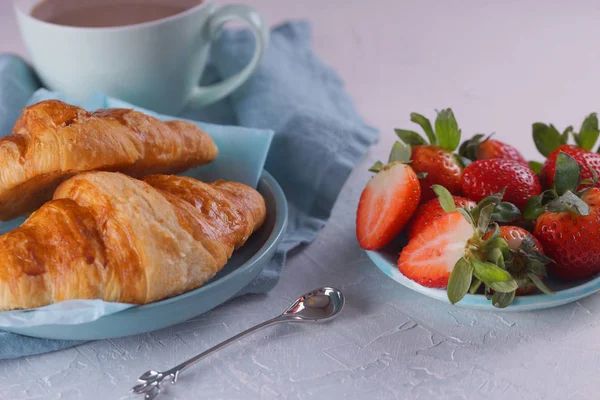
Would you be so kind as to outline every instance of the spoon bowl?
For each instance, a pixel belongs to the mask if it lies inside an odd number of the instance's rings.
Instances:
[[[331,319],[338,315],[342,310],[345,303],[345,299],[343,293],[337,289],[330,287],[323,287],[307,293],[300,297],[283,313],[281,317],[288,320],[312,322],[319,321],[326,321]]]

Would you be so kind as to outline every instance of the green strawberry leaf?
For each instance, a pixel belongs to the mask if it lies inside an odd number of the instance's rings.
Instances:
[[[556,171],[554,177],[554,188],[559,197],[568,191],[575,191],[575,190],[579,183],[580,169],[574,158],[561,151],[558,155],[556,161]]]
[[[507,243],[500,236],[500,235],[495,236],[495,229],[492,233],[491,237],[488,238],[481,246],[481,250],[488,250],[490,251],[496,248],[500,249],[502,252],[502,242]],[[488,256],[488,260],[492,262],[495,262],[495,258],[492,257],[491,260]]]
[[[516,220],[521,217],[521,213],[519,209],[514,204],[507,202],[501,202],[495,206],[493,213],[491,217],[491,221],[506,223]]]
[[[413,131],[400,129],[395,129],[395,132],[397,135],[404,143],[415,146],[418,145],[426,145],[427,143],[418,133]]]
[[[473,216],[470,211],[464,208],[459,208],[455,210],[458,211],[471,225],[475,225],[474,219]]]
[[[562,143],[561,135],[551,124],[549,128],[549,126],[545,124],[541,123],[534,123],[532,127],[533,133],[533,139],[537,149],[540,153],[546,157],[548,157],[550,153],[560,146]]]
[[[441,206],[443,210],[447,213],[451,212],[456,211],[456,208],[454,200],[450,192],[444,187],[440,185],[432,185],[431,188],[436,194],[439,200]]]
[[[586,179],[581,181],[580,180],[580,185],[595,185],[593,179]]]
[[[381,161],[376,161],[373,166],[369,168],[369,171],[372,172],[376,173],[380,172],[384,165]]]
[[[589,215],[590,211],[589,205],[576,195],[572,192],[568,191],[559,198],[560,201],[567,206],[568,210],[581,216],[585,216]]]
[[[558,197],[555,191],[551,189],[549,189],[542,192],[541,197],[542,204],[546,204],[551,201],[557,198]]]
[[[412,112],[410,116],[411,121],[416,123],[420,125],[426,134],[429,140],[432,145],[436,145],[437,141],[436,137],[429,119],[420,114]]]
[[[569,211],[573,213],[578,215],[585,216],[589,215],[590,211],[589,205],[576,195],[569,190],[560,197],[552,201],[546,205],[548,211],[557,213],[560,212]]]
[[[476,259],[472,259],[471,263],[473,266],[474,273],[477,278],[489,285],[496,290],[491,284],[502,282],[507,282],[511,280],[514,280],[509,272],[492,263],[480,261]]]
[[[435,123],[435,127],[436,135],[439,146],[448,151],[453,152],[459,146],[461,133],[454,115],[451,109],[445,109],[438,113]]]
[[[526,236],[522,241],[519,247],[519,253],[526,257],[527,257],[528,261],[534,261],[541,264],[543,266],[550,263],[554,262],[553,260],[535,249],[535,242],[534,238],[530,236]]]
[[[499,292],[500,291],[495,292],[492,296],[492,303],[494,307],[499,308],[505,308],[511,304],[514,300],[516,294],[516,290],[507,293]]]
[[[406,162],[410,161],[411,155],[411,146],[408,144],[403,144],[402,142],[396,141],[393,146],[389,158],[389,163],[396,162],[406,163]]]
[[[490,204],[481,209],[477,223],[477,230],[482,237],[487,231],[492,218],[493,213],[495,208],[495,204]]]
[[[535,196],[530,198],[527,202],[523,213],[523,217],[528,220],[534,220],[538,218],[542,214],[545,212],[544,206],[542,204],[542,196]]]
[[[489,261],[494,264],[503,269],[506,269],[506,267],[502,250],[498,247],[494,247],[489,251],[487,252],[486,256],[488,260]],[[494,245],[499,244],[500,240],[504,241],[504,239],[500,238],[498,238],[493,241]]]
[[[506,190],[506,188],[503,188],[500,192],[490,195],[481,200],[478,204],[479,207],[482,208],[490,204],[492,204],[496,205],[501,202],[503,197]]]
[[[535,242],[532,236],[525,236],[522,240],[519,249],[525,252],[529,252],[535,248]]]
[[[491,289],[487,284],[484,284],[484,294],[487,300],[491,300],[492,296]]]
[[[472,209],[472,214],[475,220],[478,220],[480,211],[481,210],[485,207],[490,204],[492,204],[496,205],[501,202],[503,196],[505,191],[505,189],[503,189],[500,193],[496,193],[488,196],[483,199],[479,202],[477,206]]]
[[[493,290],[497,292],[508,293],[517,289],[518,288],[518,284],[515,279],[511,278],[510,280],[506,281],[491,282],[487,284],[493,289]]]
[[[416,175],[418,179],[423,179],[427,177],[428,175],[428,173],[426,172],[420,172],[416,174]]]
[[[543,163],[536,161],[529,161],[528,163],[529,167],[534,173],[539,175],[543,167]]]
[[[469,293],[474,294],[478,291],[482,283],[479,279],[475,278],[472,281],[471,288],[470,286]]]
[[[459,302],[470,289],[473,273],[473,266],[464,258],[460,258],[455,265],[451,274],[450,275],[448,283],[447,294],[449,301],[453,304]]]
[[[536,286],[538,289],[544,293],[549,295],[554,294],[554,292],[548,288],[538,276],[538,275],[532,273],[528,273],[527,275]]]
[[[589,166],[587,166],[588,169],[592,175],[592,179],[586,179],[579,182],[581,186],[583,184],[588,184],[593,186],[597,186],[596,185],[598,181],[598,175],[595,169]]]
[[[500,228],[498,224],[494,222],[492,222],[492,224],[493,228],[492,228],[490,236],[486,239],[483,245],[484,248],[487,243],[490,243],[494,241],[500,237]]]
[[[486,135],[480,134],[476,134],[470,139],[462,143],[459,148],[459,155],[470,160],[474,161],[477,159],[476,154],[479,147],[481,143],[481,139]]]
[[[552,136],[559,137],[562,145],[562,138],[564,134],[565,133],[561,134],[556,127],[552,124],[549,125],[549,130]]]
[[[596,113],[591,113],[583,122],[576,140],[579,146],[587,151],[591,151],[595,144],[597,140],[599,135],[598,124],[598,119]]]
[[[533,274],[537,276],[547,276],[547,273],[545,265],[543,263],[536,260],[528,260],[527,267],[526,271]]]

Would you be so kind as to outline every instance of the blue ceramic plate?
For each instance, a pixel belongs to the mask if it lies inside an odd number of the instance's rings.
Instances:
[[[569,283],[553,281],[549,279],[545,282],[555,292],[553,295],[537,294],[516,297],[511,305],[503,309],[496,308],[482,295],[475,295],[467,294],[456,306],[493,311],[529,311],[549,308],[571,303],[590,295],[600,290],[600,275],[589,280]],[[405,277],[398,269],[397,262],[399,251],[405,243],[402,238],[380,251],[365,251],[369,257],[381,271],[400,284],[412,290],[438,300],[449,303],[446,290],[425,287]]]
[[[256,277],[272,257],[287,225],[287,203],[282,189],[271,175],[263,171],[257,190],[262,194],[266,201],[267,215],[264,226],[249,238],[246,244],[236,251],[225,267],[210,282],[199,288],[175,297],[142,306],[133,307],[117,313],[102,317],[94,321],[76,325],[45,325],[28,328],[10,329],[2,328],[8,331],[35,337],[54,339],[85,340],[105,339],[137,334],[156,330],[182,322],[208,311],[230,299]]]

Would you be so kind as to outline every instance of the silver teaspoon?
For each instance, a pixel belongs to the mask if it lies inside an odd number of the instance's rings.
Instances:
[[[280,315],[246,330],[192,358],[164,372],[159,372],[152,370],[146,372],[138,378],[139,383],[130,390],[137,394],[144,394],[146,400],[152,400],[159,396],[160,386],[164,379],[169,378],[166,382],[176,383],[180,373],[184,370],[217,351],[222,349],[245,336],[267,327],[282,323],[293,322],[307,322],[326,321],[332,319],[340,313],[345,303],[345,299],[343,293],[337,289],[330,287],[323,287],[304,294],[293,303]]]

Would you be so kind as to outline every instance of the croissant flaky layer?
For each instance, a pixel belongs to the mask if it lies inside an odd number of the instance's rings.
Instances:
[[[138,180],[120,173],[104,172],[89,172],[80,174],[62,183],[55,192],[54,199],[35,212],[18,228],[0,237],[0,310],[32,308],[70,299],[100,299],[108,301],[143,304],[173,296],[201,286],[218,272],[231,256],[234,249],[242,245],[264,222],[266,211],[264,199],[256,190],[239,183],[220,181],[208,184],[189,177],[154,175]]]
[[[47,100],[25,108],[14,127],[13,134],[0,139],[0,220],[8,220],[36,209],[42,204],[52,198],[52,193],[62,181],[80,172],[96,170],[118,171],[136,177],[159,173],[176,173],[214,160],[217,155],[217,148],[210,136],[192,123],[183,121],[172,121],[164,122],[142,113],[126,109],[107,109],[90,113],[81,108],[56,100]]]

